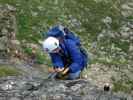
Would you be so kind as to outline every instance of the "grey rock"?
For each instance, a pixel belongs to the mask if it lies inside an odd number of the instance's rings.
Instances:
[[[20,45],[20,41],[16,40],[11,40],[11,43],[15,45]]]
[[[0,34],[7,35],[8,31],[6,28],[4,28],[2,29]]]
[[[112,18],[108,16],[106,17],[102,20],[105,24],[111,24],[112,22]]]
[[[9,99],[11,100],[21,100],[21,99],[16,97],[12,97],[12,98]]]
[[[123,16],[127,17],[133,14],[133,7],[132,6],[133,2],[130,0],[125,3],[126,4],[121,5],[122,11],[121,11]]]
[[[0,38],[0,50],[6,50],[7,48],[7,44],[8,38],[4,36]]]
[[[15,14],[16,8],[8,4],[4,4],[6,5],[0,5],[0,59],[10,59],[13,55],[14,57],[16,49],[20,49],[18,50],[21,51],[21,49],[19,45],[20,45],[20,43],[16,38],[17,29],[16,20]]]
[[[8,9],[8,10],[12,11],[16,11],[16,8],[8,4],[6,4],[6,6]]]
[[[46,79],[45,79],[42,81],[42,79],[38,79],[34,78],[30,79],[25,77],[18,77],[20,78],[14,77],[7,77],[9,78],[0,79],[1,83],[0,84],[1,87],[1,84],[10,83],[13,81],[14,83],[12,84],[16,84],[13,86],[17,88],[13,88],[9,91],[10,90],[3,90],[0,95],[0,99],[3,98],[6,98],[6,100],[43,100],[119,100],[126,99],[128,100],[133,99],[133,97],[130,95],[123,93],[113,93],[112,91],[106,92],[97,88],[96,86],[92,85],[89,81],[81,79],[77,80],[72,80],[74,81],[68,80],[63,81],[59,80],[54,80],[54,81]],[[42,82],[43,82],[43,85],[39,87],[38,83]],[[35,87],[36,87],[36,89],[32,88]],[[19,84],[21,84],[21,88],[20,86]],[[39,80],[41,81],[38,81]],[[26,84],[23,84],[24,83]],[[1,96],[2,94],[2,97]]]

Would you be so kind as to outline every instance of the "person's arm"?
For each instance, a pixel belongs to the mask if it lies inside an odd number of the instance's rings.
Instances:
[[[61,56],[57,53],[51,53],[50,55],[52,63],[54,68],[57,69],[58,68],[59,69],[64,68],[64,66]]]
[[[79,48],[74,41],[71,40],[67,40],[67,42],[66,46],[68,51],[70,55],[72,60],[72,64],[69,66],[69,70],[72,72],[77,72],[75,71],[81,70],[82,66],[82,58],[83,60],[82,55]]]

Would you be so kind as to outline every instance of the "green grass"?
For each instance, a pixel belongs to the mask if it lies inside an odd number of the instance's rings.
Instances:
[[[114,82],[114,84],[113,91],[118,92],[118,91],[122,91],[128,93],[130,93],[133,89],[133,81],[129,80],[127,82],[121,80]]]
[[[131,21],[133,21],[133,16],[128,16],[127,19]]]
[[[1,65],[3,66],[0,65],[0,77],[13,76],[15,76],[20,75],[20,71],[17,69],[13,67],[5,66]]]
[[[23,49],[24,53],[28,54],[30,57],[32,54],[32,48],[27,47],[23,47]]]
[[[106,48],[104,51],[108,54],[105,56],[109,56],[112,55],[111,47],[110,46],[111,44],[115,44],[115,47],[121,48],[123,52],[127,53],[127,52],[129,48],[128,42],[124,42],[120,41],[121,40],[117,38],[115,39],[111,39],[108,35],[105,37],[100,41],[97,40],[97,37],[102,30],[103,29],[107,29],[107,26],[102,21],[102,19],[106,18],[107,16],[111,18],[112,19],[112,23],[110,23],[110,30],[117,31],[118,31],[123,19],[123,16],[121,16],[120,9],[118,9],[120,5],[120,0],[107,0],[109,1],[104,0],[99,2],[97,2],[94,0],[89,0],[85,1],[81,0],[58,0],[58,2],[51,0],[0,0],[0,4],[7,4],[7,3],[16,7],[16,11],[17,25],[18,31],[16,35],[18,40],[20,40],[22,45],[24,45],[27,43],[32,43],[39,44],[39,40],[43,40],[42,32],[45,33],[49,28],[49,27],[54,25],[58,23],[61,23],[67,26],[73,31],[77,33],[82,39],[85,44],[85,46],[89,49],[88,45],[87,44],[95,41],[96,42],[98,43],[97,50],[99,50],[102,46]],[[42,53],[40,49],[41,48],[38,48],[39,52],[37,55],[38,62],[42,63],[44,59],[41,53]],[[31,48],[22,48],[24,52],[28,54],[28,55],[32,55],[32,51]],[[74,19],[76,19],[80,24],[81,22],[80,28],[75,27],[72,21]],[[116,62],[114,61],[110,63],[114,63],[119,64],[120,61]],[[133,16],[130,16],[126,19],[132,19],[133,17]],[[106,61],[100,61],[104,63],[105,62],[106,64]],[[21,41],[25,40],[25,42],[24,43]],[[89,52],[93,52],[93,50]]]
[[[32,48],[28,47],[23,47],[24,53],[25,53],[30,57],[32,57],[34,55],[35,58],[33,59],[36,59],[35,63],[40,64],[45,64],[49,66],[52,66],[50,61],[50,57],[49,59],[47,54],[46,56],[46,52],[45,54],[42,50],[39,49],[35,50],[37,52],[34,54],[33,55]]]
[[[57,5],[54,1],[50,0],[0,0],[0,3],[6,4],[7,3],[12,5],[16,7],[17,10],[16,13],[18,28],[17,38],[21,41],[25,39],[28,42],[38,43],[38,39],[42,39],[41,32],[46,32],[50,26],[52,26],[58,23],[61,23],[67,26],[74,31],[75,31],[81,35],[87,35],[88,33],[91,34],[90,40],[91,39],[95,39],[97,35],[97,33],[101,31],[102,28],[107,28],[106,26],[101,20],[109,15],[112,19],[111,29],[116,30],[119,28],[121,21],[122,18],[119,11],[113,6],[111,5],[116,4],[116,6],[118,6],[117,1],[113,0],[109,0],[108,2],[103,1],[98,3],[92,0],[89,0],[86,2],[78,0],[72,0],[74,1],[68,0],[58,0],[58,1]],[[79,32],[80,29],[72,26],[72,24],[70,16],[76,19],[82,24],[81,29],[85,27],[85,31]],[[37,7],[43,7],[43,10],[41,10]],[[34,14],[38,14],[36,15],[34,17]]]
[[[96,2],[96,0],[0,0],[0,4],[7,4],[7,3],[16,7],[16,13],[17,25],[18,31],[16,35],[18,40],[22,42],[20,43],[25,46],[21,48],[23,49],[23,50],[27,55],[32,56],[32,48],[28,48],[24,45],[27,43],[32,43],[39,44],[39,40],[43,40],[43,37],[41,33],[46,33],[50,26],[60,23],[68,27],[74,32],[76,32],[82,39],[85,45],[89,52],[91,52],[97,57],[96,59],[92,59],[91,63],[101,63],[107,65],[121,65],[128,64],[128,56],[131,53],[128,54],[129,44],[130,43],[121,41],[120,42],[121,38],[116,37],[113,39],[107,34],[99,41],[98,42],[97,37],[102,30],[110,30],[113,32],[118,32],[123,20],[131,21],[133,20],[133,16],[128,16],[130,17],[124,18],[121,14],[121,8],[119,3],[123,3],[123,4],[127,1],[117,0],[101,0],[100,2]],[[43,54],[43,53],[40,48],[42,47],[40,47],[35,55],[36,57],[36,62],[40,64],[46,64],[51,65],[50,59],[46,57],[49,55]],[[116,82],[115,85],[115,90],[123,90],[127,91],[126,89],[130,88],[126,86],[126,85],[122,83],[122,84]],[[18,72],[13,69],[6,70],[8,69],[1,67],[4,69],[1,69],[0,73],[2,73],[2,75],[11,74],[16,72]],[[109,24],[110,28],[108,28],[106,24],[102,21],[105,17],[109,17],[112,19],[112,23]],[[121,56],[119,52],[123,52],[128,55],[124,57],[125,59],[126,57],[126,61],[121,61]],[[96,48],[89,51],[90,47],[91,47],[91,43],[93,43],[95,42],[97,43]],[[101,56],[100,52],[105,50],[106,54]],[[74,23],[76,22],[71,22],[76,19],[77,20],[76,24],[80,23],[79,27]],[[112,60],[109,63],[105,57],[105,56]],[[112,50],[111,47],[112,44],[114,44],[115,50]],[[115,57],[110,58],[114,53],[117,56]],[[101,49],[102,45],[106,49],[102,50]],[[120,51],[115,48],[119,48],[122,50]],[[88,43],[89,41],[89,45],[88,47]],[[22,41],[24,40],[25,42]],[[99,59],[102,58],[104,59]]]

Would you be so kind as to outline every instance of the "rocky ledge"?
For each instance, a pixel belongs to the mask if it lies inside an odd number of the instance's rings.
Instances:
[[[8,77],[6,78],[1,78],[0,81],[0,100],[133,100],[133,96],[127,94],[121,93],[115,93],[110,90],[111,91],[106,91],[98,89],[97,87],[91,84],[86,80],[82,79],[70,81],[72,80],[68,80],[64,81],[59,80],[41,79],[37,78],[19,77]]]

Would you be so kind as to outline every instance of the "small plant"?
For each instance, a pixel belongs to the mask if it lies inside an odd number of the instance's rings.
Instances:
[[[118,92],[118,91],[122,91],[128,93],[130,93],[133,89],[133,81],[129,80],[126,81],[122,80],[117,80],[119,81],[114,81],[114,84],[113,91]]]
[[[32,48],[26,47],[27,48],[23,48],[24,52],[29,55],[32,55]]]
[[[39,48],[35,50],[33,50],[33,49],[29,47],[24,47],[26,48],[23,48],[24,53],[26,53],[29,57],[31,60],[35,60],[34,64],[35,63],[40,64],[44,64],[48,65],[49,64],[50,66],[50,61],[48,57],[49,56],[44,53],[43,54],[43,50],[42,52]]]
[[[41,52],[37,52],[36,57],[36,63],[40,64],[44,64],[46,58]]]
[[[40,50],[37,50],[36,55],[36,63],[41,64],[47,64],[45,65],[51,66],[51,63],[48,55],[47,55]]]
[[[15,76],[20,74],[20,71],[17,69],[13,67],[4,66],[0,66],[0,77],[9,76]]]

